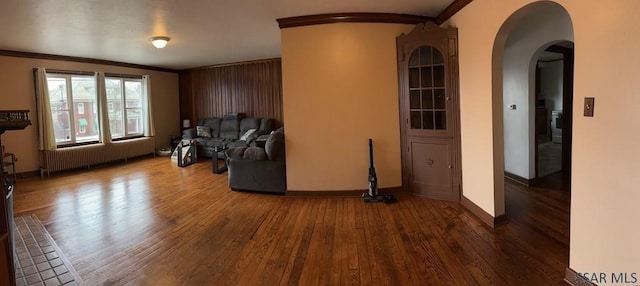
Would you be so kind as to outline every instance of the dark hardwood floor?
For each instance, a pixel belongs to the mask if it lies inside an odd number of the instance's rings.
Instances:
[[[87,285],[394,285],[561,285],[568,262],[568,213],[570,198],[568,190],[544,188],[527,188],[506,184],[508,223],[495,229],[488,228],[458,203],[438,201],[400,194],[396,204],[366,204],[359,198],[307,199],[265,194],[229,191],[226,175],[211,174],[210,160],[180,169],[166,157],[142,159],[96,169],[63,173],[45,179],[31,178],[18,181],[15,192],[15,211],[17,215],[35,213]]]

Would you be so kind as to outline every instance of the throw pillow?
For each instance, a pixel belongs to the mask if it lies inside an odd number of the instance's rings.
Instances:
[[[256,132],[256,129],[249,129],[245,134],[241,136],[239,140],[243,141],[247,141],[247,140],[249,137],[250,136],[255,132]]]
[[[200,137],[212,137],[211,132],[209,127],[203,126],[196,126],[197,136]]]

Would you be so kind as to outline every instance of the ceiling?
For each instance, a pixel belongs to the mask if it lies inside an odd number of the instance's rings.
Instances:
[[[454,1],[450,0],[338,0],[314,1],[286,0],[182,0],[111,0],[107,1],[91,0],[2,0],[0,6],[0,50],[6,50],[88,58],[121,62],[173,69],[184,69],[219,64],[280,57],[280,31],[276,19],[281,18],[327,13],[366,12],[411,14],[435,17]],[[167,36],[172,38],[165,49],[155,49],[148,40],[153,36]]]

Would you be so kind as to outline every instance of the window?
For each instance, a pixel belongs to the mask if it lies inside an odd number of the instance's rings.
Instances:
[[[109,124],[112,138],[114,139],[139,136],[143,135],[143,125],[144,121],[143,112],[143,99],[142,80],[140,79],[106,77],[106,82],[107,100],[109,107],[108,118],[109,116]]]
[[[124,140],[144,136],[148,117],[146,104],[147,91],[144,86],[147,81],[140,77],[133,76],[107,75],[104,79],[104,93],[98,93],[98,78],[104,78],[87,72],[77,72],[58,71],[45,73],[48,89],[49,107],[53,121],[53,127],[51,139],[55,138],[55,142],[58,147],[63,147],[90,144],[101,142],[101,127],[111,131],[111,138],[117,140]],[[105,115],[98,111],[102,108],[102,104],[106,104],[108,111]]]
[[[84,108],[84,103],[80,102],[81,103],[77,103],[77,113],[81,115],[83,115],[85,113]]]
[[[88,124],[86,119],[82,118],[80,118],[79,121],[79,133],[86,133],[86,127]]]
[[[97,141],[99,137],[99,125],[88,125],[87,120],[81,117],[84,112],[84,103],[90,103],[97,102],[96,78],[94,76],[55,74],[47,74],[47,81],[55,138],[57,145],[64,145]]]

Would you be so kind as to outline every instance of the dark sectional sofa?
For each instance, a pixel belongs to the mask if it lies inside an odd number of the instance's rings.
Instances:
[[[260,136],[268,134],[273,130],[273,120],[268,118],[245,118],[242,113],[226,114],[221,118],[218,117],[208,118],[198,120],[196,128],[190,128],[183,131],[183,139],[196,139],[197,143],[197,152],[198,156],[224,158],[224,154],[221,152],[216,153],[214,148],[226,146],[231,148],[236,147],[247,147],[252,145],[254,140]],[[247,132],[252,129],[256,130],[248,136]]]
[[[226,151],[228,170],[228,183],[230,188],[234,190],[244,190],[277,193],[285,193],[287,189],[286,178],[285,148],[284,129],[281,127],[268,136],[264,148],[258,147],[242,147],[232,148]]]

